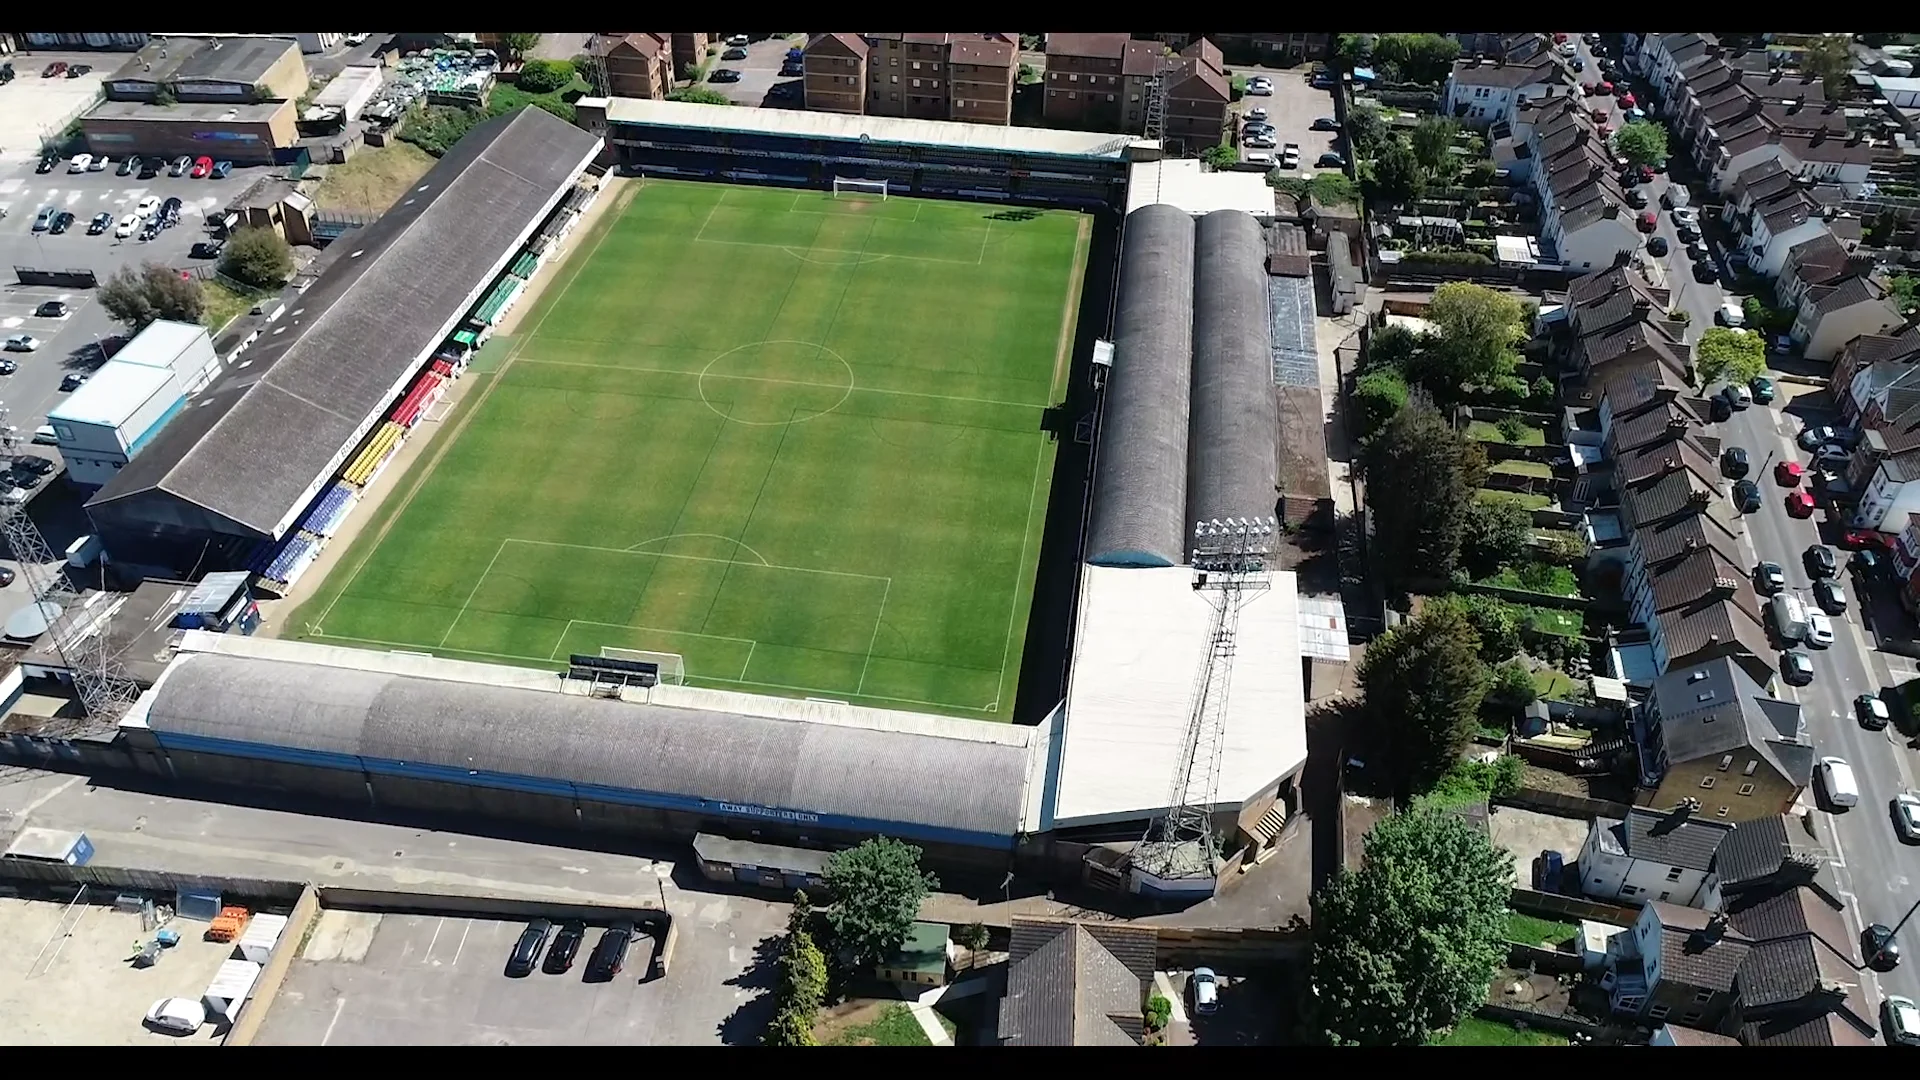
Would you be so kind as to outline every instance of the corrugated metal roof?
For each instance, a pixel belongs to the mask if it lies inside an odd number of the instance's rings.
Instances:
[[[1278,422],[1273,383],[1264,234],[1254,217],[1236,210],[1220,210],[1200,219],[1196,232],[1193,298],[1194,314],[1186,520],[1190,522],[1227,517],[1258,517],[1272,514],[1277,500],[1276,449]]]

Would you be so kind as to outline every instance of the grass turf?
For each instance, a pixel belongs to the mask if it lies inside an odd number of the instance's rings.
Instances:
[[[286,621],[288,636],[551,667],[605,647],[682,653],[690,684],[1010,720],[1054,458],[1043,412],[1062,395],[1089,225],[1081,215],[907,199],[833,198],[825,193],[648,180],[625,207],[612,207],[521,324],[490,385],[470,391],[450,441],[390,501],[306,607]]]

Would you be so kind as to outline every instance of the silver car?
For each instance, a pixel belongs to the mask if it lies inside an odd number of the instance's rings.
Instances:
[[[1903,791],[1892,800],[1891,811],[1897,833],[1907,842],[1920,842],[1920,795],[1910,791]]]
[[[1193,970],[1190,980],[1195,1014],[1209,1015],[1219,1010],[1218,984],[1217,976],[1211,968],[1201,967]]]
[[[1889,995],[1884,1001],[1885,1036],[1888,1045],[1920,1046],[1920,1007],[1911,999],[1897,995]]]

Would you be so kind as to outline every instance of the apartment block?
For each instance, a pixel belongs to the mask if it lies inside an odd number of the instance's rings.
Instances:
[[[1148,90],[1152,80],[1159,77],[1163,99],[1163,136],[1177,149],[1198,149],[1219,143],[1228,126],[1227,107],[1231,94],[1220,49],[1205,37],[1194,41],[1178,54],[1170,54],[1162,42],[1131,40],[1127,34],[1048,34],[1043,115],[1050,125],[1134,133],[1146,130]]]
[[[675,76],[673,38],[679,36],[665,33],[596,34],[593,46],[594,55],[599,58],[606,77],[608,95],[615,97],[662,99],[672,90]]]
[[[803,53],[805,107],[819,111],[1004,125],[1010,123],[1014,87],[1019,67],[1017,33],[821,33],[812,35]]]

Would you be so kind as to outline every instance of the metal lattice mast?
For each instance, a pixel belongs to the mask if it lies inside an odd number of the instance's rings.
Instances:
[[[1162,139],[1164,127],[1164,73],[1157,72],[1147,79],[1144,90],[1144,138],[1156,140]]]
[[[81,592],[75,588],[23,504],[0,515],[0,531],[27,582],[35,602],[48,612],[50,638],[55,651],[72,675],[85,718],[79,724],[50,721],[42,733],[55,737],[67,737],[113,726],[139,696],[139,686],[127,676],[107,646],[105,617],[87,621],[80,607]],[[0,448],[10,460],[19,450],[18,430],[7,422],[9,412],[0,405]]]
[[[1170,788],[1166,815],[1150,825],[1142,844],[1140,861],[1146,869],[1169,879],[1199,872],[1210,874],[1217,847],[1211,823],[1212,808],[1217,796],[1239,617],[1246,603],[1270,587],[1269,572],[1277,521],[1268,518],[1212,520],[1194,525],[1193,588],[1212,606],[1206,654],[1197,673],[1181,753]]]

